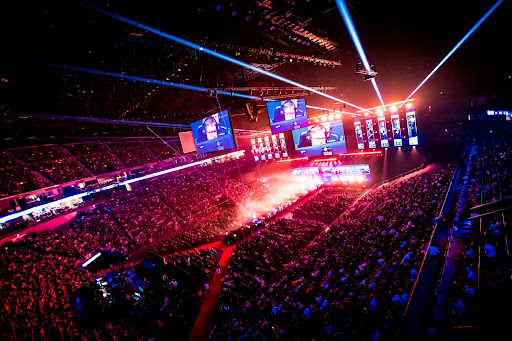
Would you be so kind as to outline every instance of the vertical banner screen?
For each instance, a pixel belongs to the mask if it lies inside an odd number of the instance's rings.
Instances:
[[[384,117],[379,117],[378,120],[378,124],[381,142],[381,147],[385,148],[389,147],[388,133],[387,132],[386,122]]]
[[[257,140],[257,144],[259,147],[259,151],[261,160],[266,160],[265,151],[265,150],[262,138],[258,138]]]
[[[281,156],[280,150],[279,147],[278,139],[277,135],[272,135],[272,142],[274,154],[275,158],[280,158]]]
[[[279,133],[279,137],[280,143],[282,154],[283,157],[288,157],[287,148],[284,135],[283,133]]]
[[[375,137],[374,135],[373,122],[371,118],[370,118],[366,120],[366,124],[367,134],[369,146],[371,148],[376,148]]]
[[[265,152],[266,150],[268,160],[272,160],[273,158],[272,150],[271,148],[269,136],[265,136],[264,138],[265,144]]]
[[[354,120],[354,124],[356,137],[358,149],[364,149],[364,146],[362,129],[360,121],[358,118],[355,118]]]
[[[392,129],[394,145],[395,147],[402,146],[401,131],[400,124],[400,120],[398,114],[395,114],[391,116]]]
[[[259,155],[259,148],[256,144],[256,140],[255,139],[251,139],[251,150],[255,161],[259,161],[260,160]]]
[[[406,113],[406,117],[408,133],[409,141],[409,145],[418,145],[417,125],[416,124],[415,111],[411,111]]]

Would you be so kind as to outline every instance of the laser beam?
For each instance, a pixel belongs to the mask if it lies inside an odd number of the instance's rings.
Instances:
[[[367,72],[371,73],[372,71],[359,38],[351,17],[346,4],[344,0],[336,0],[336,3],[346,26],[348,30],[356,49]],[[384,102],[381,95],[375,79],[372,77],[371,82],[382,105],[384,108]]]
[[[402,107],[404,103],[414,95],[440,67],[444,64],[453,53],[469,38],[472,34],[492,13],[504,0],[498,0],[485,14],[466,34],[455,46],[441,61],[427,76],[416,88],[406,99],[405,101],[401,103],[399,107]]]
[[[353,107],[364,110],[365,109],[355,105],[307,86],[275,74],[252,65],[241,61],[218,52],[170,34],[143,24],[136,21],[102,9],[80,2],[82,6],[100,14],[105,15],[128,24],[142,29],[191,48],[218,58],[253,71],[281,81],[333,100],[338,101]]]

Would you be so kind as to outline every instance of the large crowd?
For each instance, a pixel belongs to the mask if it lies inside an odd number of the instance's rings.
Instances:
[[[131,167],[144,165],[177,157],[182,153],[181,147],[176,142],[155,140],[147,141],[138,140],[134,141],[121,141],[105,142],[96,142],[74,143],[62,145],[50,145],[12,149],[3,152],[0,156],[0,197],[23,193],[57,184],[83,179],[96,175],[100,175]]]
[[[3,308],[1,336],[16,339],[151,339],[175,331],[177,339],[186,338],[198,313],[208,283],[219,260],[217,252],[213,248],[194,249],[199,246],[222,240],[227,233],[240,226],[240,207],[249,202],[270,201],[284,186],[278,182],[260,181],[247,185],[237,178],[232,161],[141,182],[100,194],[100,203],[78,214],[72,222],[50,231],[28,234],[18,242],[5,244],[0,254],[3,263],[1,284]],[[439,208],[450,178],[451,168],[430,170],[409,179],[371,191],[356,203],[359,210],[348,209],[364,192],[356,189],[325,188],[308,197],[286,218],[282,218],[238,241],[231,256],[213,322],[216,327],[214,339],[245,339],[313,337],[354,339],[385,338],[391,335],[410,293],[431,227],[432,219]],[[144,261],[143,265],[104,269],[99,273],[81,266],[84,261],[100,250],[118,254],[124,259],[138,250],[149,245],[148,253],[162,255],[163,259]],[[338,223],[337,217],[347,212],[359,212]],[[100,325],[88,321],[91,315],[104,322]],[[83,156],[90,152],[74,150],[73,154]],[[105,152],[102,146],[89,153]],[[220,174],[214,177],[213,168]]]
[[[310,338],[356,340],[392,338],[409,297],[432,227],[432,220],[439,208],[448,186],[452,168],[431,170],[404,181],[387,185],[365,196],[358,204],[367,207],[356,217],[351,217],[342,224],[336,224],[318,238],[280,273],[275,275],[273,281],[262,284],[257,293],[247,302],[239,301],[236,307],[230,307],[232,313],[220,320],[216,335],[216,339],[273,339],[277,338],[306,339]],[[251,276],[258,277],[258,271],[252,269]]]

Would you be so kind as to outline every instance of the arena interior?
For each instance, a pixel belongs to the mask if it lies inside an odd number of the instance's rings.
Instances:
[[[0,66],[0,340],[299,340],[374,341],[437,340],[441,341],[512,340],[512,244],[512,156],[512,70],[510,62],[510,3],[503,0],[391,2],[328,0],[153,1],[89,0],[11,3],[2,21],[5,35]]]

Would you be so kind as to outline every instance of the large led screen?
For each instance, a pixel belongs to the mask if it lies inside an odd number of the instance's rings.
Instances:
[[[340,154],[347,152],[346,144],[342,120],[337,121],[315,124],[292,132],[296,151],[301,156],[322,156]]]
[[[378,125],[381,142],[381,147],[385,148],[389,147],[388,133],[387,130],[385,118],[381,116],[381,117],[378,118]]]
[[[357,118],[355,118],[354,121],[354,125],[357,143],[358,149],[364,149],[363,134],[360,120]]]
[[[283,101],[267,102],[267,109],[270,121],[271,131],[274,134],[286,131],[303,128],[308,126],[308,121],[305,100],[303,99],[294,99]]]
[[[370,149],[371,148],[376,148],[375,138],[373,126],[373,122],[371,118],[367,118],[369,119],[366,119],[366,126],[368,141]]]
[[[406,113],[406,117],[408,133],[409,141],[409,145],[418,145],[418,140],[417,129],[415,113],[414,111],[411,111]]]
[[[231,149],[236,147],[227,109],[217,114],[212,115],[191,124],[191,128],[198,153],[206,153],[216,151]]]
[[[391,116],[392,129],[394,145],[395,147],[400,146],[402,146],[401,131],[400,124],[400,120],[398,114],[396,114]]]

